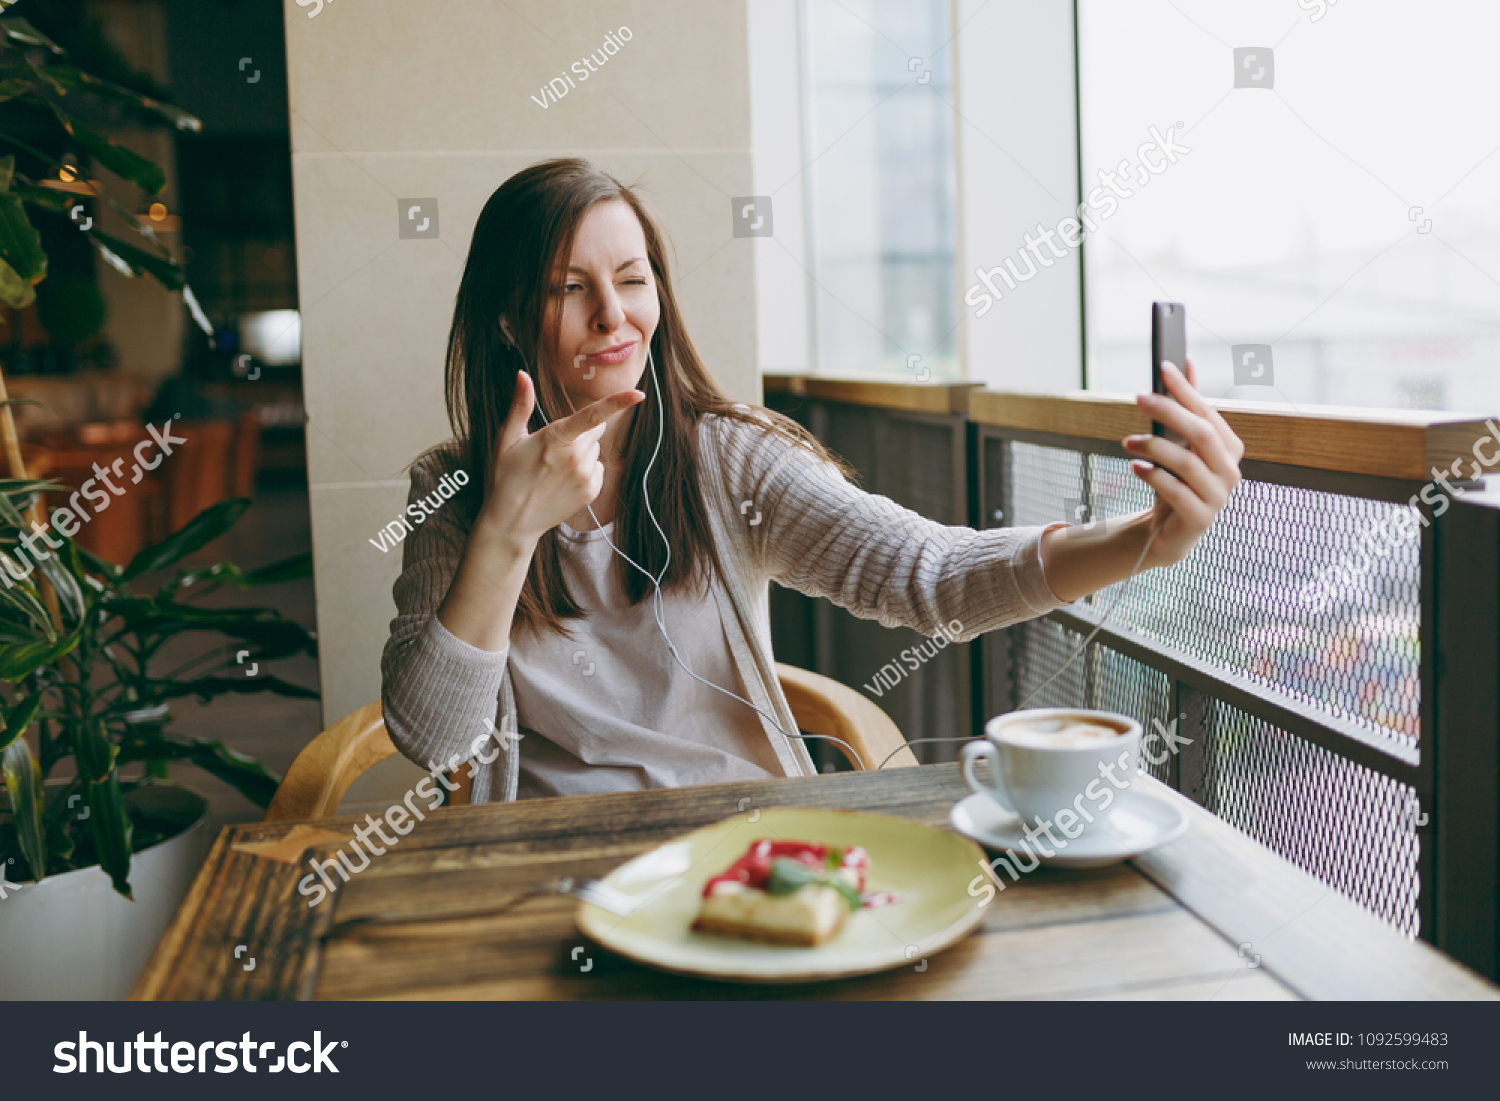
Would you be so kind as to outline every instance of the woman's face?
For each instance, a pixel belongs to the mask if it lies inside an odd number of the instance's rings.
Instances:
[[[646,351],[659,319],[660,307],[643,231],[631,207],[621,200],[596,203],[581,222],[564,270],[557,271],[551,293],[553,310],[560,299],[563,313],[552,358],[557,377],[577,410],[604,397],[636,388],[646,370]]]

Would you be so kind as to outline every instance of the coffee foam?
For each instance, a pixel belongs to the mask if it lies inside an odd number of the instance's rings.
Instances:
[[[998,733],[998,739],[1017,745],[1036,748],[1067,748],[1097,745],[1104,741],[1122,737],[1125,732],[1114,726],[1073,718],[1066,718],[1017,722],[1003,727]]]

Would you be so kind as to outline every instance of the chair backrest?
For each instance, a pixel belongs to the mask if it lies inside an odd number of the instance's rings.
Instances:
[[[831,678],[800,668],[778,663],[776,667],[779,680],[799,730],[806,733],[838,738],[854,749],[858,758],[851,757],[849,749],[832,742],[856,769],[876,770],[889,759],[888,767],[913,767],[919,763],[894,721],[876,705],[857,691]]]
[[[287,821],[333,816],[352,782],[367,769],[397,752],[384,724],[379,700],[355,711],[315,737],[294,759],[264,816],[264,821]],[[777,674],[800,731],[839,738],[859,755],[851,758],[848,748],[838,747],[856,768],[875,769],[890,756],[890,767],[912,767],[918,763],[893,721],[871,702],[841,683],[803,669],[777,664]],[[468,770],[461,766],[456,775],[461,786],[448,797],[451,805],[469,802]]]
[[[385,728],[380,701],[375,701],[348,715],[313,739],[294,759],[265,814],[264,821],[281,821],[326,817],[334,813],[351,783],[367,769],[397,752]]]

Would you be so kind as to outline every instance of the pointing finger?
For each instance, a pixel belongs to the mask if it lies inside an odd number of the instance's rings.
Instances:
[[[615,417],[644,400],[645,394],[638,390],[629,390],[606,397],[563,419],[556,421],[550,428],[557,441],[565,443],[572,442],[591,429],[604,426]]]

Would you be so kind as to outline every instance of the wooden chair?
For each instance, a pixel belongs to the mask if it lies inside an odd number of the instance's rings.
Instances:
[[[294,759],[264,816],[264,822],[318,818],[333,815],[352,782],[366,770],[398,751],[386,731],[379,700],[351,713],[313,739]],[[893,721],[878,707],[851,688],[816,673],[778,663],[776,670],[799,730],[839,738],[854,748],[861,760],[849,757],[849,751],[839,747],[854,766],[874,769],[893,754],[889,767],[912,767],[918,763]],[[461,804],[469,801],[467,768],[458,769],[460,788],[450,794],[450,803]]]

